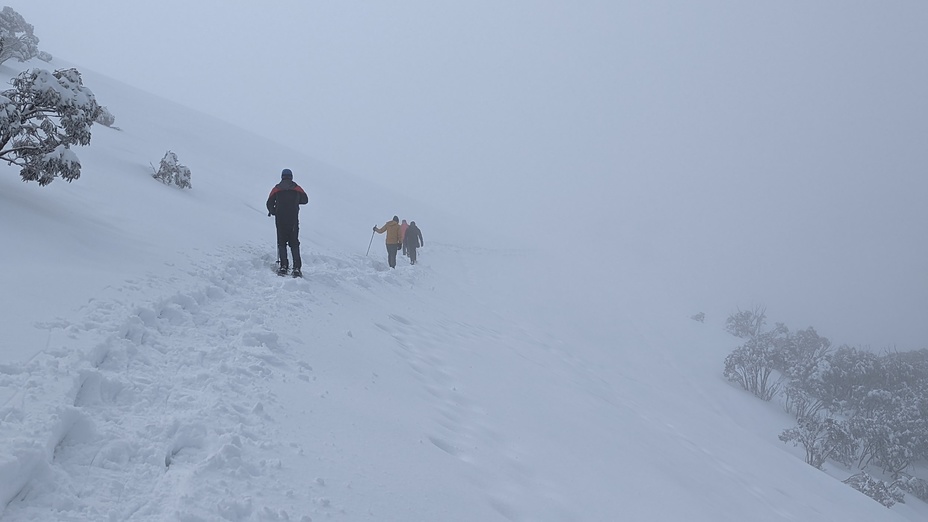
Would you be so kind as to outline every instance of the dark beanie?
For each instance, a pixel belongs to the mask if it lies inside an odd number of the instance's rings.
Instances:
[[[281,179],[292,179],[293,175],[292,176],[292,171],[289,169],[283,169],[282,173],[281,174]]]

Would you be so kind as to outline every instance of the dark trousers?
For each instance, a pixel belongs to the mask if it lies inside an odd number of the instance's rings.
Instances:
[[[415,264],[417,259],[417,246],[415,246],[411,244],[410,243],[407,247],[408,256],[409,256],[411,264]]]
[[[396,264],[396,260],[397,252],[401,246],[400,244],[387,244],[386,246],[388,254],[388,263],[391,268],[395,268]]]
[[[299,227],[298,223],[287,223],[277,222],[277,236],[278,254],[281,268],[289,268],[287,252],[288,244],[292,253],[294,269],[301,269],[301,258],[299,246]]]

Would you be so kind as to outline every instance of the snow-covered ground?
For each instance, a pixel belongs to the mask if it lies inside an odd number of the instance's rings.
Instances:
[[[776,440],[793,419],[729,385],[721,378],[722,360],[738,342],[722,332],[724,314],[711,309],[705,324],[688,319],[699,310],[643,267],[614,270],[628,259],[579,260],[570,249],[530,248],[491,239],[463,216],[447,216],[250,133],[84,70],[84,82],[116,117],[119,130],[96,126],[91,146],[77,149],[84,175],[75,183],[22,184],[14,167],[0,167],[0,358],[0,520],[161,520],[590,521],[644,520],[733,521],[925,520],[928,509],[916,499],[888,510],[835,479],[852,472],[831,467],[825,474],[804,464],[799,451]],[[262,205],[285,166],[311,196],[301,218],[304,279],[279,278],[274,273],[274,228]],[[388,269],[381,235],[366,254],[371,228],[397,213],[420,224],[426,243],[416,267],[401,259],[396,271]],[[170,148],[193,173],[193,190],[183,191],[154,182],[150,170]],[[7,78],[18,72],[9,63],[1,71]]]

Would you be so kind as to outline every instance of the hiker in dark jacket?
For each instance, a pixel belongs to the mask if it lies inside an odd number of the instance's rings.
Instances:
[[[405,233],[404,240],[405,248],[410,259],[411,264],[415,265],[417,258],[417,248],[424,245],[424,243],[420,229],[417,226],[415,221],[411,221]]]
[[[287,254],[287,246],[289,245],[293,259],[293,277],[301,277],[301,259],[299,245],[299,205],[308,204],[308,196],[302,188],[293,181],[292,171],[284,168],[281,175],[281,182],[274,187],[270,193],[267,202],[268,216],[274,215],[277,229],[277,239],[279,262],[278,275],[284,275],[288,272],[289,264]]]
[[[378,233],[382,233],[386,232],[386,238],[385,242],[388,253],[388,263],[391,268],[395,268],[396,264],[396,256],[397,252],[401,247],[401,228],[398,216],[394,216],[392,220],[385,223],[383,227],[374,226],[373,230]]]

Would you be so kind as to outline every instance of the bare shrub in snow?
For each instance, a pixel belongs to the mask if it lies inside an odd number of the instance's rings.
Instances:
[[[876,479],[865,473],[860,472],[843,481],[855,489],[867,495],[888,508],[898,503],[904,502],[904,493],[896,483],[889,484],[884,481]]]
[[[41,69],[26,70],[11,81],[14,88],[0,93],[0,159],[21,167],[20,175],[24,181],[36,181],[43,187],[58,177],[70,181],[79,178],[81,165],[77,157],[70,149],[71,145],[89,145],[91,138],[91,127],[101,110],[91,90],[83,86],[79,71],[73,68],[51,72]]]
[[[180,164],[176,154],[169,150],[162,159],[158,169],[153,173],[153,177],[161,182],[169,185],[173,184],[181,188],[192,188],[191,181],[191,172],[189,168]]]
[[[100,111],[98,115],[95,120],[95,122],[108,127],[113,127],[115,121],[115,117],[105,106],[101,106]]]
[[[706,322],[705,321],[705,314],[704,312],[700,312],[690,317],[693,320],[702,323]]]

